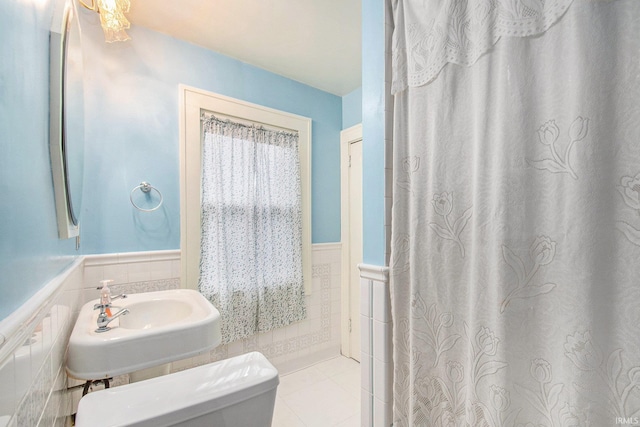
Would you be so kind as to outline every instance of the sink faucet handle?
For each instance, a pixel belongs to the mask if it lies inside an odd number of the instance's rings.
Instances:
[[[122,293],[123,294],[114,295],[116,296],[111,296],[111,300],[120,299],[126,299],[128,296],[126,294]]]

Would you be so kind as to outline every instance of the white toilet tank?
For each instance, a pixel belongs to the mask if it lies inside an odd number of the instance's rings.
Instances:
[[[271,427],[277,387],[279,383],[278,372],[263,355],[257,352],[247,354],[179,372],[131,384],[90,393],[80,400],[76,420],[76,427],[115,427],[119,426],[154,427],[168,426],[211,427]]]

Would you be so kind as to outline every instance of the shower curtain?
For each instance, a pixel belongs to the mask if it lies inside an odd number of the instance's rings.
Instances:
[[[394,347],[394,426],[441,426],[540,427],[640,425],[640,1],[550,0],[393,0],[394,173],[391,252],[391,288]]]

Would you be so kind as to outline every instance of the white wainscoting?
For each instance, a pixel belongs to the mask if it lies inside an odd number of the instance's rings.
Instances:
[[[361,304],[361,376],[362,384],[361,407],[361,417],[362,427],[388,427],[392,425],[392,407],[393,403],[392,394],[393,387],[392,338],[392,331],[389,286],[388,267],[384,267],[360,264]]]
[[[0,427],[61,427],[66,425],[67,416],[72,412],[72,400],[67,391],[67,376],[64,368],[65,354],[69,337],[77,316],[81,301],[82,270],[83,260],[81,256],[72,262],[63,272],[49,282],[33,297],[0,324],[5,339],[0,348]]]
[[[113,294],[126,293],[135,293],[180,288],[180,250],[166,250],[164,251],[155,251],[124,253],[117,253],[97,255],[89,255],[85,257],[83,298],[85,302],[99,298],[98,288],[101,280],[110,279],[114,282],[109,285]]]

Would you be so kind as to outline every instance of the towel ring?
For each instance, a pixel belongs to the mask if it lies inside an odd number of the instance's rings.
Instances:
[[[143,181],[136,187],[131,191],[130,196],[130,200],[133,206],[137,209],[144,212],[151,212],[156,210],[162,205],[163,201],[163,197],[161,192],[156,188],[147,182]],[[149,209],[145,209],[140,207],[134,202],[133,197],[134,192],[139,189],[144,193],[147,194],[151,192],[151,190],[155,190],[158,194],[160,198],[160,200],[157,206],[153,208]]]

